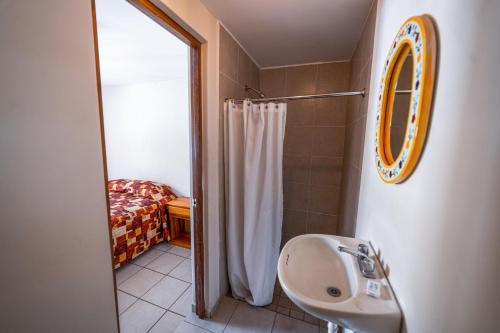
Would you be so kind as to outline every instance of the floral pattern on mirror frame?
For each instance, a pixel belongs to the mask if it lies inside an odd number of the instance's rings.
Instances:
[[[424,56],[423,51],[423,43],[422,28],[416,20],[410,20],[403,25],[392,44],[383,69],[377,102],[375,145],[375,160],[377,169],[380,176],[387,182],[393,182],[400,174],[405,167],[408,161],[408,157],[413,148],[415,135],[418,129],[419,110],[419,106],[421,102],[422,72]],[[382,106],[387,75],[391,63],[397,55],[397,51],[402,43],[409,43],[413,57],[413,69],[412,90],[410,104],[409,117],[403,146],[397,159],[390,165],[385,164],[381,158],[379,147],[379,135],[382,127],[381,118]]]

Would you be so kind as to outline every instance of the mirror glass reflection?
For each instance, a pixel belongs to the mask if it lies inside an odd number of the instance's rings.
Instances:
[[[394,99],[390,133],[390,143],[392,155],[394,160],[398,157],[404,142],[406,128],[409,110],[409,106],[411,95],[410,93],[405,93],[402,91],[407,91],[411,89],[412,81],[413,65],[412,52],[408,52],[406,59],[402,67],[398,80],[396,88],[396,93]]]

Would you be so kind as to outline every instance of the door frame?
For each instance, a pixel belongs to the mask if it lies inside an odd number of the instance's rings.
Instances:
[[[201,76],[202,50],[202,43],[194,36],[149,0],[126,0],[142,12],[189,46],[190,50],[190,107],[191,153],[191,176],[193,186],[191,197],[192,226],[194,262],[195,313],[200,318],[206,318],[206,312],[204,290],[204,242],[203,219],[203,183],[202,144],[202,80]],[[95,0],[91,0],[92,5],[94,32],[94,41],[96,62],[101,134],[104,163],[106,168],[106,153],[104,139],[104,133],[102,91],[99,66],[97,23],[95,9]],[[106,195],[108,178],[106,170],[105,175]],[[108,218],[109,220],[109,201],[107,197]],[[115,301],[116,297],[116,281],[115,283]]]

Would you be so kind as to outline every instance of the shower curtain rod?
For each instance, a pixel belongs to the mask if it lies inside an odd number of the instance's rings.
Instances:
[[[280,97],[259,98],[255,99],[247,99],[251,102],[258,103],[264,102],[283,101],[288,101],[308,99],[327,98],[335,97],[352,96],[365,96],[365,89],[360,91],[340,92],[320,94],[308,95],[303,95]],[[411,93],[411,90],[397,90],[396,93],[399,94],[407,94]],[[246,100],[234,100],[235,103],[242,103]],[[226,98],[226,100],[233,100],[230,98]]]
[[[273,97],[265,98],[249,99],[249,101],[258,103],[262,102],[283,101],[300,100],[305,99],[328,98],[333,97],[350,96],[354,96],[359,95],[364,96],[366,91],[362,90],[363,91],[344,92],[330,93],[311,95],[285,96],[287,97]],[[246,100],[234,100],[235,103],[242,103]],[[232,100],[230,97],[225,100]]]

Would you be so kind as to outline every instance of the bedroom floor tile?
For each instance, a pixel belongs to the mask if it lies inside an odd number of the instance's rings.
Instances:
[[[120,331],[123,333],[144,333],[148,331],[162,316],[165,312],[165,310],[144,301],[138,300],[120,316]]]
[[[191,250],[189,249],[184,248],[176,246],[172,246],[168,251],[169,252],[185,258],[191,258]]]
[[[118,305],[120,315],[121,314],[133,304],[138,298],[118,290],[117,293]]]
[[[167,252],[173,245],[170,244],[164,241],[160,243],[156,245],[155,245],[153,249],[162,251]]]
[[[119,286],[119,290],[123,291],[137,297],[141,297],[143,295],[152,287],[165,276],[161,274],[144,268],[143,269],[131,277]]]
[[[170,308],[174,303],[190,286],[190,284],[174,278],[166,276],[152,288],[143,296],[140,298],[166,309]]]
[[[116,284],[119,285],[136,273],[143,268],[140,267],[129,263],[119,268],[115,271]]]
[[[171,306],[169,310],[185,317],[192,313],[192,285],[191,287],[187,289],[177,301]]]
[[[168,275],[187,282],[191,283],[192,281],[192,269],[191,267],[192,263],[191,259],[185,259],[185,260],[171,271]]]
[[[147,268],[163,274],[167,274],[171,272],[175,268],[185,259],[181,257],[170,253],[165,253],[161,252],[162,254],[147,265]]]
[[[174,333],[178,327],[183,321],[184,319],[183,317],[169,311],[167,311],[155,325],[149,332],[150,333]]]
[[[151,262],[164,253],[165,252],[161,251],[155,249],[151,249],[141,254],[133,260],[132,261],[133,264],[145,267]]]

